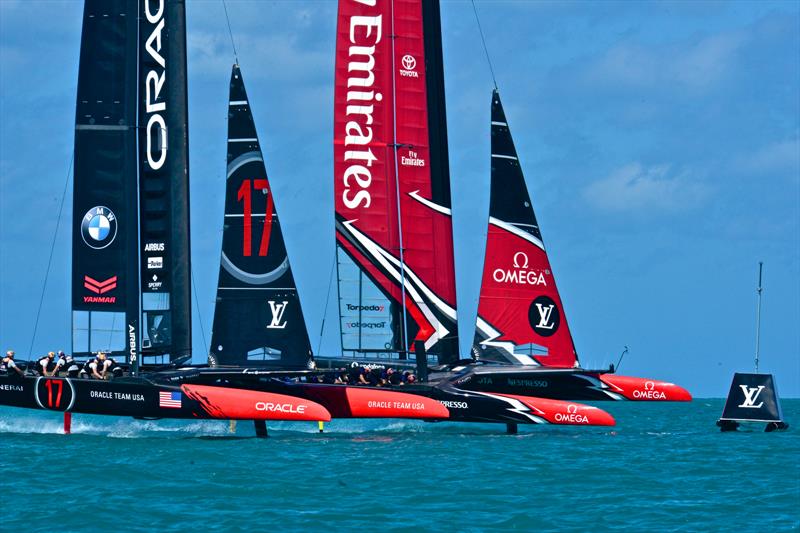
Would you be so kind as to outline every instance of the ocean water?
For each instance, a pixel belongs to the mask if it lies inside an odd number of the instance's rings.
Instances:
[[[550,426],[521,426],[519,435],[506,435],[504,426],[385,420],[328,422],[322,435],[312,423],[272,423],[268,440],[255,439],[251,423],[239,422],[235,436],[230,434],[227,422],[142,421],[75,414],[72,435],[62,435],[60,414],[0,407],[0,492],[3,502],[0,524],[1,531],[189,531],[248,530],[299,531],[350,528],[365,531],[451,530],[456,531],[511,530],[534,531],[797,531],[800,527],[800,400],[782,400],[786,419],[793,426],[786,432],[763,433],[761,424],[740,432],[721,434],[714,425],[724,401],[700,399],[688,404],[598,403],[617,418],[616,428],[570,428]]]

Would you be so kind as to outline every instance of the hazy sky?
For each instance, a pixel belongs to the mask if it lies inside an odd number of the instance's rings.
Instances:
[[[607,366],[628,345],[621,373],[676,381],[698,396],[725,396],[733,371],[751,371],[755,351],[756,262],[766,262],[761,370],[776,373],[782,396],[800,396],[800,5],[796,2],[476,2],[505,107],[583,367]],[[60,200],[71,157],[82,2],[0,1],[0,347],[27,357]],[[243,71],[314,347],[318,345],[334,248],[332,122],[335,3],[330,1],[229,2],[228,7]],[[472,338],[488,211],[490,77],[470,2],[444,1],[442,9],[459,306],[463,354]],[[195,362],[204,361],[211,322],[221,240],[228,82],[233,58],[221,1],[188,1],[190,159],[193,267],[197,289],[194,329]],[[69,347],[70,187],[57,241],[34,353]],[[335,354],[339,344],[333,292],[321,345],[323,354]]]

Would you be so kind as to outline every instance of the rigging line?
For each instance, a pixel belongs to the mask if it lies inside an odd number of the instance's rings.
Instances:
[[[475,3],[475,0],[471,0],[471,2],[475,16],[484,50],[487,61],[493,82],[495,90],[498,89],[496,80],[491,60],[489,55],[488,50],[479,18]]]
[[[72,173],[74,160],[74,151],[73,151],[68,169],[67,175],[61,199],[56,223],[56,227],[54,232],[43,285],[39,303],[38,306],[34,328],[30,346],[28,351],[29,357],[32,356],[32,351],[37,333],[39,320],[48,279],[58,232],[68,187]]]
[[[320,332],[318,345],[316,353],[318,355],[320,354],[321,346],[322,341],[324,332],[325,322],[327,315],[327,311],[330,299],[334,270],[336,263],[336,250],[334,250],[334,254],[329,278],[329,283],[326,300]]]
[[[227,25],[234,55],[236,64],[239,65],[238,55],[233,36],[229,17],[227,7],[225,0],[222,0],[222,4],[224,9]]]
[[[199,324],[204,347],[205,353],[207,355],[209,354],[208,347],[204,330],[202,318],[202,315],[200,311],[199,300],[198,294],[196,286],[195,277],[192,268],[191,273],[192,285],[194,292],[194,297],[196,310],[198,317],[198,324]]]

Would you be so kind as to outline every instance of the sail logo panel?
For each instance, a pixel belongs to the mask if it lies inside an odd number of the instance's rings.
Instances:
[[[136,15],[139,4],[134,0],[116,0],[105,2],[90,0],[84,6],[76,111],[72,243],[72,303],[73,351],[77,356],[104,349],[122,358],[128,354],[129,335],[138,336],[138,261],[136,251],[138,239],[137,177],[136,138],[137,28]]]
[[[577,357],[555,281],[499,95],[496,91],[492,99],[491,136],[491,197],[486,249],[475,336],[472,352],[475,358],[491,362],[566,367],[576,367]]]
[[[139,161],[140,261],[143,327],[141,346],[145,355],[169,355],[172,360],[191,353],[191,313],[189,236],[188,135],[186,76],[185,11],[184,2],[173,0],[144,0],[140,2],[139,23]]]
[[[262,366],[278,366],[282,368],[306,368],[312,355],[310,342],[280,225],[280,221],[267,173],[241,71],[238,65],[234,65],[231,74],[228,111],[227,168],[222,248],[210,356],[212,363],[227,365]]]
[[[455,334],[455,286],[449,206],[430,205],[432,196],[427,114],[427,91],[421,2],[416,1],[362,2],[354,0],[339,2],[334,109],[334,157],[336,229],[340,325],[343,352],[407,350],[415,340],[424,340],[426,347],[436,353],[438,344],[448,333]]]

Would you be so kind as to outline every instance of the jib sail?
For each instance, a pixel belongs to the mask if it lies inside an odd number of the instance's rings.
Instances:
[[[475,338],[472,350],[473,357],[484,361],[564,367],[577,366],[577,356],[551,268],[510,131],[498,92],[494,91],[492,98],[491,127],[491,193],[488,232]]]
[[[72,250],[72,301],[73,353],[83,355],[101,350],[109,351],[119,358],[135,356],[139,335],[139,307],[137,179],[136,135],[137,25],[138,2],[134,0],[86,0],[84,7],[76,110]]]
[[[418,340],[442,361],[458,358],[456,303],[442,67],[438,3],[403,0],[376,3],[351,0],[339,2],[337,38],[334,123],[334,159],[337,259],[342,348],[345,355],[376,351],[404,353]]]
[[[311,357],[311,347],[295,283],[286,250],[274,199],[269,183],[250,106],[239,66],[234,64],[231,76],[228,121],[226,194],[222,250],[210,358],[212,363],[227,365],[262,366],[274,365],[283,368],[306,368]]]
[[[142,313],[143,329],[141,342],[142,354],[146,356],[169,354],[171,361],[191,354],[191,317],[189,221],[189,189],[185,10],[184,0],[140,0],[139,52],[140,56],[139,79],[140,221]]]

